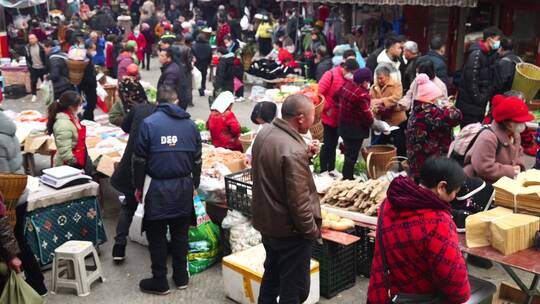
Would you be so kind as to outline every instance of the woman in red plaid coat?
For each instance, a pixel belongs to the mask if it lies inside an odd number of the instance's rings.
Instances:
[[[392,181],[387,193],[387,200],[382,204],[383,211],[382,222],[379,226],[377,233],[381,233],[389,274],[386,281],[379,238],[376,239],[375,249],[368,292],[368,304],[390,304],[390,298],[402,293],[421,295],[436,295],[446,303],[464,303],[470,298],[470,289],[466,265],[459,248],[456,227],[450,214],[451,204],[466,178],[461,166],[453,160],[446,158],[429,158],[420,171],[421,185],[416,185],[410,177],[398,177]]]

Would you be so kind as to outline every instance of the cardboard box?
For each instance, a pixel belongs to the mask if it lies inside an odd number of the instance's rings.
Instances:
[[[39,135],[37,136],[28,136],[25,141],[24,146],[24,152],[29,153],[34,153],[40,149],[48,140],[51,137],[47,135]]]
[[[244,251],[233,254],[223,258],[222,263],[222,272],[226,296],[235,301],[244,304],[257,303],[261,283],[264,270],[263,266],[266,255],[264,246],[261,244]],[[308,304],[318,303],[320,295],[319,263],[312,258],[310,276],[311,280],[309,298],[303,303]]]
[[[246,168],[244,161],[245,160],[236,160],[232,161],[224,163],[224,165],[228,167],[232,174],[243,170]]]
[[[113,153],[102,155],[98,161],[97,169],[96,170],[101,173],[105,174],[107,176],[112,176],[117,165],[120,162],[121,156],[118,152],[113,152]]]

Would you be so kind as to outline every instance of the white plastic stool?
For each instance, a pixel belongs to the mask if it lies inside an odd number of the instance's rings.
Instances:
[[[55,294],[60,287],[75,288],[78,296],[86,296],[90,294],[90,285],[99,278],[103,283],[105,280],[102,274],[102,269],[98,255],[92,243],[87,241],[67,241],[55,250],[55,254],[52,269],[52,289]],[[85,261],[88,256],[94,259],[94,266],[88,266]],[[65,263],[61,262],[67,262],[67,267],[64,268]],[[63,277],[64,273],[67,276]]]

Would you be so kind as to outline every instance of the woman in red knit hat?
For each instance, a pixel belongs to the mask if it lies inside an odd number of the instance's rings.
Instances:
[[[494,121],[490,125],[489,131],[485,131],[480,134],[465,157],[464,170],[468,176],[477,176],[483,179],[487,182],[493,183],[504,176],[514,178],[520,172],[525,169],[523,159],[523,151],[521,145],[520,133],[526,129],[525,123],[534,119],[534,116],[529,113],[528,108],[524,101],[519,98],[514,96],[506,97],[502,95],[496,95],[492,101],[493,109],[492,113]]]

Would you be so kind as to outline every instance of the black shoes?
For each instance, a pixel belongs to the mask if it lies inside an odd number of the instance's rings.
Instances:
[[[204,97],[205,95],[205,90],[199,89],[199,95],[200,97]]]
[[[188,286],[189,279],[189,275],[186,270],[183,274],[177,275],[173,274],[173,280],[177,288],[178,289],[182,290],[187,288]]]
[[[112,252],[113,257],[113,261],[117,264],[121,264],[125,259],[125,247],[127,246],[123,245],[115,244],[113,248],[113,254]]]
[[[149,279],[144,279],[140,281],[139,286],[141,291],[145,293],[153,294],[158,295],[166,295],[170,293],[169,284],[168,286],[167,279],[165,278],[160,279],[156,278],[147,278]]]

